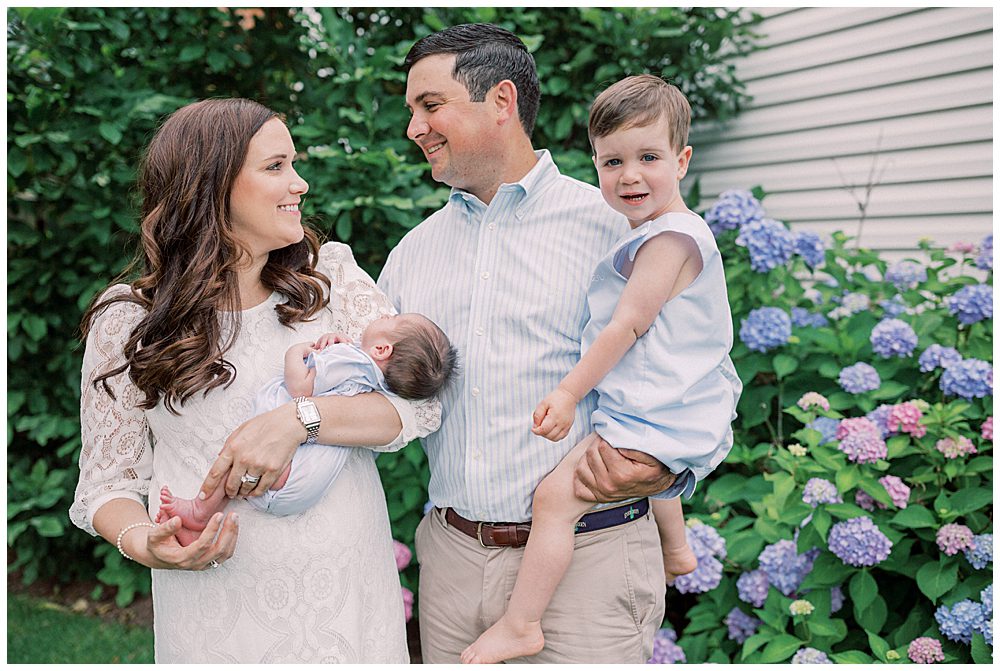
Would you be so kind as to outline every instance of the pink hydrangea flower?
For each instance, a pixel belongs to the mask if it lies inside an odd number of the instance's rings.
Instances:
[[[941,439],[935,444],[935,448],[945,456],[950,459],[955,459],[961,456],[978,453],[976,448],[969,438],[963,436],[956,439],[950,437]]]
[[[970,254],[975,252],[976,246],[974,243],[959,241],[954,243],[949,247],[949,251],[965,254]]]
[[[860,489],[855,492],[855,503],[860,507],[868,511],[873,511],[875,507],[875,500],[866,492]]]
[[[984,422],[981,427],[981,435],[984,440],[993,441],[993,434],[992,430],[993,426],[993,416],[989,416]]]
[[[396,540],[393,540],[394,552],[397,570],[401,571],[408,566],[412,558],[412,553],[410,549],[407,545]]]
[[[838,426],[836,436],[840,441],[838,448],[847,455],[849,461],[857,463],[872,463],[887,456],[887,446],[881,436],[881,432],[877,425],[866,417],[842,419]]]
[[[956,554],[961,551],[972,548],[974,544],[973,539],[973,533],[969,527],[955,523],[943,525],[936,534],[936,541],[939,548],[945,554],[951,556]]]
[[[404,609],[404,617],[407,622],[411,620],[413,612],[414,595],[410,590],[404,587],[401,587],[401,591]]]
[[[897,508],[904,509],[907,507],[910,493],[910,489],[899,477],[891,475],[887,475],[879,479],[880,482],[889,494],[894,504]],[[887,508],[884,504],[878,503],[880,508]]]
[[[919,423],[923,415],[922,411],[916,403],[911,401],[907,401],[893,406],[888,417],[888,424],[890,429],[897,430],[911,435],[916,438],[924,436],[927,431],[926,427]]]
[[[945,659],[942,648],[941,642],[931,637],[920,637],[913,640],[908,647],[907,654],[910,660],[918,664],[929,664],[937,662],[943,662]]]
[[[816,392],[807,392],[798,400],[797,405],[803,410],[807,410],[814,405],[819,407],[826,411],[830,411],[830,405],[828,400],[820,394]]]

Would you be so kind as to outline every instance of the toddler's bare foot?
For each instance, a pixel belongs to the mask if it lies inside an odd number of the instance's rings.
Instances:
[[[662,551],[667,584],[672,584],[674,580],[677,576],[687,574],[693,572],[697,567],[697,559],[693,552],[685,542],[682,546],[669,548],[663,546]]]
[[[535,655],[544,648],[544,639],[539,621],[520,624],[512,622],[506,614],[461,653],[461,663],[470,664],[474,663],[491,664],[518,657]]]
[[[186,546],[198,539],[213,515],[225,506],[225,497],[213,496],[203,501],[198,499],[186,499],[174,496],[167,486],[162,486],[160,494],[161,505],[157,518],[166,521],[175,516],[181,517],[182,526],[176,535],[181,545]]]

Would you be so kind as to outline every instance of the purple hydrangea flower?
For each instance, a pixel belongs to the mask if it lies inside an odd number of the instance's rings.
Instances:
[[[993,251],[992,234],[990,234],[981,241],[979,253],[975,261],[975,265],[979,268],[985,270],[992,270],[993,266],[993,259],[992,255]]]
[[[875,390],[879,388],[881,384],[881,380],[875,368],[868,364],[863,362],[859,362],[851,366],[846,367],[840,371],[838,378],[838,382],[845,391],[856,394]]]
[[[973,536],[971,547],[965,549],[964,552],[966,558],[975,569],[984,569],[993,559],[993,547],[992,549],[993,537],[992,533]]]
[[[828,548],[845,564],[858,567],[875,565],[886,559],[889,555],[893,544],[879,529],[869,517],[856,517],[838,523],[832,526],[828,535]]]
[[[747,248],[750,256],[751,268],[757,272],[767,272],[779,266],[786,265],[795,250],[791,231],[782,223],[773,219],[763,219],[749,222],[741,226],[739,234],[736,240],[736,244]]]
[[[812,429],[820,432],[822,437],[818,444],[826,444],[832,442],[836,439],[836,433],[840,423],[837,419],[825,417],[818,417],[806,425],[806,428]]]
[[[967,400],[984,397],[992,394],[993,380],[993,373],[991,364],[985,361],[977,359],[966,359],[948,366],[940,380],[940,388],[947,395],[959,396]]]
[[[964,287],[947,299],[948,308],[951,313],[957,317],[960,323],[967,325],[987,319],[991,319],[993,314],[992,302],[993,292],[992,286],[985,284],[978,284]]]
[[[795,251],[804,261],[809,267],[813,269],[817,268],[823,264],[825,260],[825,246],[820,236],[816,233],[805,231],[793,232],[793,242]]]
[[[986,619],[983,614],[982,606],[969,599],[965,599],[949,607],[942,605],[935,611],[935,616],[942,634],[950,640],[967,644],[971,643],[973,631],[982,629]]]
[[[872,463],[887,456],[887,446],[877,426],[865,417],[842,419],[836,433],[840,443],[837,448],[847,455],[849,461],[856,463]]]
[[[796,652],[792,658],[791,664],[831,664],[833,663],[825,653],[814,648],[808,647],[803,647]]]
[[[939,549],[947,555],[952,556],[961,551],[973,548],[973,534],[970,528],[964,525],[952,523],[941,526],[936,535],[936,541]]]
[[[908,307],[904,300],[900,296],[896,295],[889,299],[884,300],[879,303],[879,305],[883,310],[884,317],[889,318],[896,317],[907,312]]]
[[[725,540],[714,527],[701,523],[696,520],[690,520],[686,531],[688,541],[693,551],[696,556],[713,555],[721,559],[726,558],[726,545]]]
[[[943,662],[945,659],[940,641],[930,637],[920,637],[913,640],[908,647],[907,654],[910,660],[918,664],[930,664],[938,662]]]
[[[762,307],[751,311],[741,323],[739,334],[740,339],[751,351],[766,352],[787,343],[791,335],[791,323],[789,315],[778,307]]]
[[[674,630],[665,628],[660,628],[654,636],[653,649],[653,655],[647,663],[656,664],[671,664],[686,661],[686,657],[682,648],[676,644],[677,635]]]
[[[820,328],[827,326],[829,323],[826,317],[821,313],[817,312],[813,313],[802,307],[793,307],[791,310],[791,320],[794,327],[801,328],[807,327]]]
[[[820,504],[835,503],[841,503],[842,499],[835,485],[830,481],[820,478],[812,478],[805,484],[802,500],[808,504],[815,508]]]
[[[701,524],[695,524],[686,528],[687,540],[698,561],[696,569],[689,574],[678,576],[674,581],[674,586],[680,593],[703,593],[715,588],[721,582],[723,567],[719,559],[725,558],[726,552],[725,542],[715,529],[707,525]]]
[[[915,288],[922,282],[927,281],[927,273],[926,268],[921,264],[913,261],[905,260],[890,265],[886,271],[885,276],[885,280],[891,283],[900,291],[904,291]]]
[[[745,224],[762,219],[765,213],[759,201],[749,191],[733,189],[723,192],[716,201],[705,213],[705,220],[715,236],[719,236],[724,231],[738,228]]]
[[[890,427],[890,416],[894,406],[889,404],[882,404],[864,416],[878,427],[880,433],[882,438],[887,438],[897,433]]]
[[[982,423],[981,428],[981,436],[984,440],[991,441],[993,440],[993,416],[991,415]]]
[[[843,607],[844,599],[844,595],[841,586],[835,586],[831,588],[831,607],[830,612],[833,614],[839,611]]]
[[[941,345],[936,343],[929,346],[920,356],[918,360],[919,366],[919,370],[926,373],[938,368],[947,368],[951,365],[959,362],[963,360],[962,356],[955,348]]]
[[[770,585],[766,573],[760,569],[742,573],[737,580],[737,587],[739,599],[758,608],[762,607],[766,600],[768,590]]]
[[[873,511],[875,508],[875,501],[873,497],[863,490],[858,489],[855,493],[855,504],[867,511]]]
[[[904,509],[907,507],[911,490],[899,477],[891,475],[886,475],[879,479],[879,483],[884,487],[889,494],[895,506],[900,509]],[[882,504],[880,507],[885,508]]]
[[[901,358],[910,357],[917,344],[917,336],[913,328],[908,324],[898,319],[885,319],[873,328],[870,339],[874,353],[884,358],[897,357]]]
[[[782,540],[765,547],[758,557],[759,568],[764,571],[770,584],[776,587],[780,592],[786,596],[793,594],[801,583],[812,569],[813,563],[821,550],[814,548],[800,555],[797,553],[796,544],[793,540]]]
[[[724,621],[728,629],[728,638],[741,644],[755,633],[762,621],[757,618],[743,612],[738,607],[734,607],[727,615]]]

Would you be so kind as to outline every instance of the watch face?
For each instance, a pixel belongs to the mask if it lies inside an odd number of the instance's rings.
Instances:
[[[314,403],[309,402],[307,403],[300,403],[297,407],[300,420],[306,425],[319,423],[321,421],[321,417]]]

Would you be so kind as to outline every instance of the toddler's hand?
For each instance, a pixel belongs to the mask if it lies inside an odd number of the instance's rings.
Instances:
[[[577,399],[562,389],[558,388],[539,403],[533,414],[533,422],[532,433],[544,437],[554,442],[565,438],[573,424]]]

